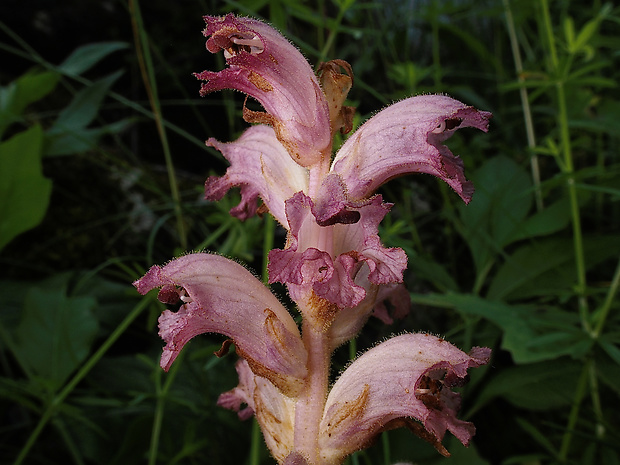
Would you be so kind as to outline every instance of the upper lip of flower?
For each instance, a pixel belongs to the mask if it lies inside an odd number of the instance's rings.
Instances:
[[[267,123],[273,127],[277,137],[297,163],[303,166],[309,166],[323,159],[331,150],[331,134],[328,105],[317,79],[307,61],[295,47],[272,28],[264,23],[248,18],[239,18],[230,14],[224,17],[204,16],[207,26],[203,33],[208,37],[206,47],[212,54],[223,48],[228,67],[219,72],[205,71],[196,74],[197,78],[205,81],[201,88],[201,95],[217,90],[228,88],[237,89],[258,100],[265,107],[266,113],[256,112],[244,108],[244,118],[250,122]]]

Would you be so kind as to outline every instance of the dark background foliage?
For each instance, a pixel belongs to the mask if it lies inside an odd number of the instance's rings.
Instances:
[[[462,159],[478,191],[467,208],[450,189],[431,177],[406,177],[389,182],[380,192],[396,206],[381,227],[385,244],[404,248],[410,258],[406,281],[414,305],[411,315],[389,326],[372,320],[354,342],[335,353],[334,377],[353,355],[393,333],[422,330],[440,334],[465,350],[479,344],[495,349],[491,365],[474,371],[463,393],[462,417],[475,422],[478,432],[468,450],[449,437],[443,441],[454,456],[446,460],[405,430],[384,434],[378,444],[349,458],[351,464],[432,463],[473,464],[617,464],[619,459],[620,319],[618,315],[620,198],[618,62],[620,10],[612,3],[526,0],[390,0],[373,2],[353,0],[129,1],[3,1],[0,5],[0,208],[0,462],[38,464],[184,463],[240,464],[272,463],[253,425],[214,405],[220,393],[236,385],[233,353],[220,360],[212,355],[223,340],[209,334],[192,341],[168,375],[160,371],[156,319],[163,308],[150,296],[141,299],[130,284],[151,266],[188,251],[207,249],[240,260],[260,275],[272,238],[280,247],[284,233],[263,217],[240,222],[228,216],[235,195],[213,204],[202,200],[202,185],[208,174],[222,174],[227,166],[220,155],[204,146],[207,137],[233,141],[247,125],[241,119],[242,95],[224,91],[201,99],[193,72],[224,67],[223,58],[205,51],[202,15],[232,12],[267,19],[297,45],[312,64],[339,57],[352,64],[356,79],[348,101],[357,108],[356,126],[392,101],[420,93],[444,93],[494,114],[489,134],[461,130],[447,143]]]

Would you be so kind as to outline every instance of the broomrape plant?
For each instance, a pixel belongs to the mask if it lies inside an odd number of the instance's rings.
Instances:
[[[176,312],[165,310],[159,318],[160,335],[166,343],[160,366],[167,371],[186,343],[195,336],[210,332],[223,334],[233,341],[240,358],[236,366],[240,385],[221,395],[217,404],[236,411],[242,420],[255,415],[269,448],[278,463],[289,465],[340,465],[348,455],[371,444],[380,432],[404,426],[432,444],[442,454],[449,455],[440,442],[448,430],[466,446],[475,432],[474,425],[456,418],[461,396],[450,389],[465,384],[468,369],[488,363],[491,349],[475,347],[467,354],[439,337],[422,333],[403,334],[382,342],[355,360],[330,387],[329,381],[330,361],[333,350],[357,335],[371,315],[391,321],[385,302],[389,301],[395,316],[408,312],[409,296],[402,283],[408,259],[402,249],[382,246],[377,226],[392,207],[375,190],[393,177],[411,173],[429,173],[445,181],[467,204],[474,190],[463,174],[463,163],[442,143],[458,129],[471,126],[486,132],[491,115],[443,95],[422,95],[406,99],[384,109],[358,128],[332,158],[333,134],[350,131],[354,109],[343,105],[354,78],[349,64],[339,59],[320,65],[316,75],[300,52],[274,29],[261,21],[229,15],[222,17],[206,16],[206,48],[212,53],[223,51],[228,66],[220,72],[205,71],[195,76],[202,81],[201,95],[227,88],[241,91],[262,103],[265,113],[243,108],[244,119],[253,124],[237,141],[225,143],[210,138],[206,144],[219,150],[231,164],[223,177],[210,177],[205,184],[206,199],[219,200],[233,187],[241,187],[241,203],[229,212],[240,219],[268,211],[287,231],[286,247],[269,252],[269,281],[284,283],[302,318],[301,329],[271,291],[240,264],[215,254],[194,253],[176,259],[164,266],[154,266],[134,284],[142,295],[159,287],[159,301],[182,304]],[[219,353],[225,353],[229,340]]]

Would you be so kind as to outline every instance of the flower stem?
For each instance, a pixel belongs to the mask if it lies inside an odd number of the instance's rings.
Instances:
[[[302,326],[303,339],[308,353],[308,364],[307,385],[296,404],[295,417],[294,449],[305,457],[310,465],[319,465],[321,462],[318,442],[320,427],[328,391],[328,380],[331,350],[326,332],[305,320]]]
[[[560,463],[566,463],[575,426],[579,416],[580,407],[587,390],[590,368],[590,361],[588,360],[584,365],[580,376],[578,382],[572,407],[570,413],[566,431],[563,436],[562,442],[559,454],[559,459]]]

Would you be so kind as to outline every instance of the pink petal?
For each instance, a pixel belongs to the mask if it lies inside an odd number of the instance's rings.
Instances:
[[[473,185],[465,179],[462,160],[455,156],[441,143],[461,127],[473,127],[487,131],[490,113],[477,110],[449,97],[441,95],[423,95],[406,99],[388,107],[370,119],[349,138],[339,151],[334,160],[332,171],[341,175],[349,189],[349,197],[358,199],[368,197],[381,185],[394,177],[411,173],[427,173],[441,178],[453,188],[467,204],[470,200],[473,193]]]
[[[284,202],[296,192],[307,189],[307,170],[292,161],[287,151],[277,139],[272,128],[264,125],[256,125],[246,130],[238,140],[226,144],[212,138],[207,141],[207,145],[214,147],[221,152],[231,165],[223,177],[209,177],[205,184],[205,199],[219,201],[229,189],[235,186],[242,186],[241,194],[242,198],[240,205],[231,210],[231,214],[243,220],[255,214],[257,209],[256,201],[258,197],[262,199],[271,214],[283,225],[288,228],[285,212]]]
[[[393,284],[389,285],[385,285],[380,287],[376,305],[373,310],[373,315],[386,324],[393,324],[394,318],[399,319],[404,318],[410,311],[411,302],[409,293],[404,285],[400,284]],[[391,315],[384,302],[388,301],[391,305],[393,309]]]
[[[239,359],[235,365],[236,370],[239,378],[239,382],[238,386],[229,391],[223,393],[218,397],[217,405],[237,412],[240,419],[245,420],[249,419],[254,413],[255,409],[254,398],[254,381],[255,377],[248,364],[244,359]],[[244,403],[246,407],[242,407]]]
[[[270,380],[279,388],[291,395],[295,394],[303,385],[307,355],[296,324],[288,312],[263,284],[241,265],[218,255],[199,253],[184,256],[174,260],[162,268],[154,265],[143,278],[133,283],[143,295],[152,288],[164,286],[168,295],[170,285],[177,286],[185,304],[176,312],[165,310],[159,318],[160,335],[166,343],[160,365],[167,371],[186,343],[196,335],[209,332],[219,333],[234,339],[238,353],[246,359],[255,373]]]
[[[291,453],[293,442],[295,401],[284,395],[268,380],[254,374],[245,360],[239,360],[236,365],[240,381],[238,386],[232,390],[222,394],[218,400],[218,405],[237,411],[240,418],[247,419],[254,413],[263,433],[267,445],[275,458],[280,464]],[[247,404],[245,408],[241,408],[241,404]]]
[[[206,45],[208,50],[213,53],[223,49],[228,67],[219,72],[206,71],[196,74],[197,78],[206,81],[201,88],[201,95],[226,88],[239,90],[255,98],[263,105],[267,114],[244,110],[244,118],[251,122],[267,123],[273,126],[278,138],[296,162],[303,166],[310,166],[321,160],[331,147],[331,132],[327,102],[310,65],[297,49],[273,28],[262,22],[249,18],[240,18],[230,14],[224,17],[204,16],[207,26],[203,33],[208,39]]]
[[[474,348],[468,355],[442,339],[431,335],[418,333],[397,336],[368,351],[350,365],[335,383],[328,397],[322,422],[319,443],[324,459],[334,461],[366,446],[380,432],[390,428],[390,424],[402,418],[412,418],[420,422],[433,439],[440,442],[447,430],[453,433],[465,446],[476,431],[473,424],[456,419],[456,414],[460,401],[459,395],[451,391],[451,387],[463,385],[466,381],[467,369],[489,363],[490,348]]]
[[[288,247],[284,250],[271,250],[269,269],[270,282],[287,283],[293,299],[299,300],[311,292],[341,308],[351,308],[360,305],[366,294],[365,286],[358,283],[356,277],[365,263],[370,272],[364,276],[364,285],[400,283],[408,260],[401,248],[383,248],[378,235],[378,225],[392,205],[383,203],[380,195],[363,202],[349,202],[344,193],[333,187],[331,191],[324,185],[318,206],[307,196],[300,192],[287,201],[285,208],[290,230]],[[308,246],[317,244],[321,234],[332,237],[331,253]],[[344,218],[352,218],[353,213],[358,220],[351,224],[340,222]],[[334,222],[332,226],[319,226],[316,216],[327,224]]]

